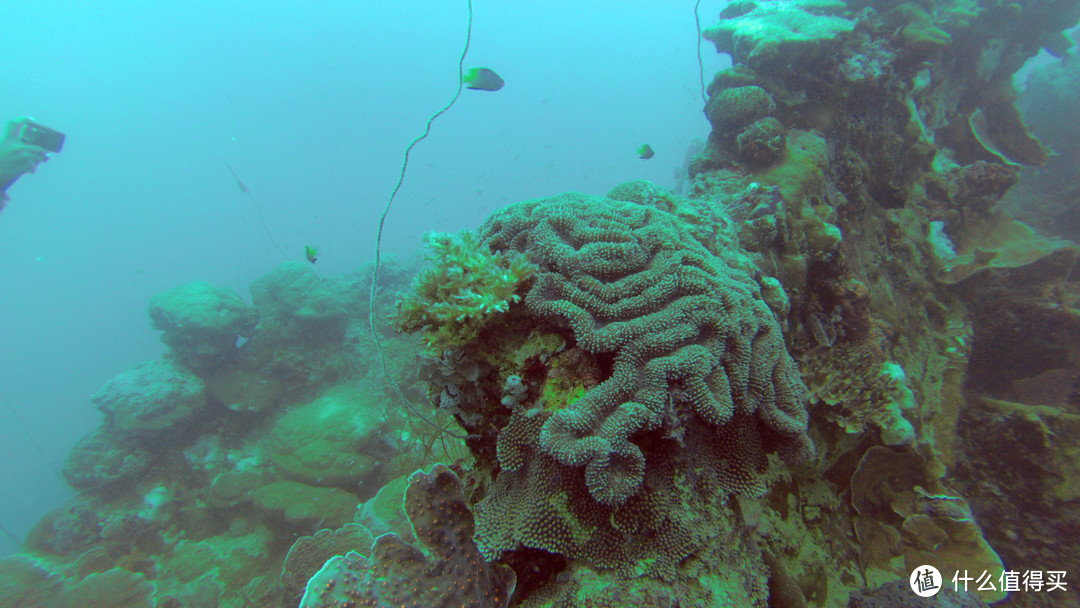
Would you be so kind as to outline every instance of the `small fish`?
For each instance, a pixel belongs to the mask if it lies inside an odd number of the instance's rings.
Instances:
[[[318,252],[316,248],[311,246],[305,246],[305,254],[306,258],[310,263],[314,264],[317,260]]]
[[[248,189],[243,183],[237,175],[230,165],[226,164],[227,168],[236,180],[239,187],[241,193],[248,193]]]
[[[491,91],[497,91],[504,86],[504,81],[500,76],[493,71],[487,68],[470,68],[463,76],[463,80],[468,89]]]
[[[637,152],[640,158],[645,160],[650,159],[654,156],[654,152],[649,144],[644,144],[637,149]]]

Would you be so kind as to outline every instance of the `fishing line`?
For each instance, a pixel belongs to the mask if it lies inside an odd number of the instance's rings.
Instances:
[[[256,183],[261,183],[261,172],[257,156],[241,130],[237,119],[233,100],[227,82],[224,89],[228,104],[231,122],[237,137],[246,149],[251,160],[255,167]],[[247,195],[256,211],[262,228],[268,239],[279,252],[284,259],[289,258],[273,237],[266,224],[260,205],[252,192],[240,179],[230,165],[226,163],[228,169],[237,182],[241,192]]]
[[[288,257],[283,250],[278,244],[268,229],[263,216],[260,205],[250,190],[242,181],[227,162],[226,167],[236,180],[242,194],[246,194],[256,211],[261,225],[268,239],[280,253],[282,257],[287,259]]]
[[[697,60],[699,68],[699,76],[701,95],[703,102],[707,103],[708,101],[705,91],[703,65],[701,51],[701,41],[702,37],[699,14],[699,8],[701,0],[697,0],[694,7],[695,23],[697,35]]]
[[[331,243],[332,221],[332,215],[330,211],[333,189],[333,180],[340,143],[340,129],[334,129],[333,146],[327,180],[327,189],[325,203],[323,206],[326,224],[326,230],[324,244],[329,248]],[[336,117],[332,124],[336,125],[340,125],[343,110],[343,106],[340,102],[342,95],[338,94],[333,97],[338,100]]]
[[[0,525],[0,531],[10,539],[18,548],[22,548],[23,543],[16,535],[1,524]]]
[[[43,463],[61,480],[65,479],[61,473],[51,464],[44,451],[36,441],[30,432],[28,426],[22,418],[9,402],[0,393],[0,404],[2,404],[5,410],[9,412],[23,432],[29,442],[41,457]]]
[[[468,439],[478,437],[474,435],[460,435],[425,417],[403,392],[400,386],[390,373],[384,349],[376,325],[376,296],[381,257],[381,244],[385,222],[395,198],[402,185],[406,172],[410,153],[417,144],[429,135],[433,121],[449,110],[459,98],[463,89],[463,64],[470,45],[473,16],[472,1],[467,0],[468,18],[466,38],[458,63],[458,83],[457,90],[450,102],[428,119],[423,133],[412,141],[406,148],[398,180],[387,201],[379,222],[376,241],[375,260],[372,275],[369,302],[369,329],[380,358],[384,377],[391,385],[397,395],[403,402],[411,413],[433,428],[459,439]]]

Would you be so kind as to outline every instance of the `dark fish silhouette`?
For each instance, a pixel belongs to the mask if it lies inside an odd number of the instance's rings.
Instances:
[[[650,159],[654,156],[654,152],[649,144],[644,144],[638,148],[637,152],[640,158],[645,160]]]

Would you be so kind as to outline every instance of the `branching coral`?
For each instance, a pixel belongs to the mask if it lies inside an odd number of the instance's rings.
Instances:
[[[459,347],[473,340],[494,315],[506,312],[511,305],[520,301],[519,291],[534,272],[523,256],[507,253],[495,254],[477,242],[469,231],[456,235],[441,233],[428,233],[425,238],[431,265],[418,276],[412,290],[400,301],[393,322],[398,330],[408,332],[423,329],[429,347],[439,351]]]

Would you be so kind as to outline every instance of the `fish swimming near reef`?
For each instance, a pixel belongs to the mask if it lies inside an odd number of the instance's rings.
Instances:
[[[494,91],[500,90],[504,85],[504,80],[494,71],[487,68],[470,68],[463,76],[463,81],[467,88],[475,90]]]
[[[649,144],[644,144],[637,149],[637,152],[640,159],[646,160],[651,159],[654,155],[654,151]]]
[[[305,246],[305,257],[310,263],[314,264],[317,260],[318,253],[316,248],[311,246]]]

